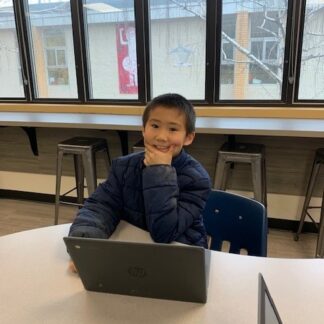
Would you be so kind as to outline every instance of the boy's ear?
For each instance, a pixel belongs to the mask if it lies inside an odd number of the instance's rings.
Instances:
[[[193,141],[195,136],[195,132],[194,132],[187,134],[183,145],[186,146],[190,145]]]
[[[141,128],[142,135],[144,138],[144,131],[145,129],[143,125]]]

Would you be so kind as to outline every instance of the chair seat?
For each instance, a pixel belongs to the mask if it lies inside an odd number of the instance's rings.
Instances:
[[[260,144],[248,143],[231,143],[227,142],[222,145],[222,146],[219,151],[219,152],[239,154],[260,154],[264,153],[265,147],[264,149],[264,145]]]

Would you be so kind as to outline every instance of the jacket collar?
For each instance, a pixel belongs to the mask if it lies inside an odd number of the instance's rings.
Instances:
[[[183,148],[178,155],[172,159],[171,165],[176,168],[178,168],[185,162],[187,155],[187,154]]]

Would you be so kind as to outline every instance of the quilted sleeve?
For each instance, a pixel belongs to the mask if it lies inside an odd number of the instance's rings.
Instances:
[[[210,189],[210,180],[208,174],[203,174],[193,168],[189,173],[182,175],[181,184],[181,191],[179,187],[176,170],[172,166],[166,165],[156,165],[147,167],[143,171],[143,192],[145,207],[145,213],[148,229],[154,241],[162,243],[168,243],[176,240],[182,235],[190,229],[195,221],[201,219],[201,213],[205,205]]]
[[[83,207],[79,211],[70,229],[70,236],[101,238],[107,238],[113,233],[120,220],[122,206],[121,185],[121,181],[118,176],[116,161],[113,161],[110,173],[108,179],[103,183],[99,185],[95,191],[86,201]]]

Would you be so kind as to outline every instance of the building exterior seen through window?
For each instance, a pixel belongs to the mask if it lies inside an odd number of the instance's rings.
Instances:
[[[17,36],[17,30],[14,16],[12,0],[6,2],[6,7],[0,2],[0,86],[0,97],[5,98],[24,98],[24,92],[22,78],[23,78],[22,74],[20,57],[21,57],[18,45]]]
[[[137,65],[136,36],[134,10],[134,1],[99,1],[97,2],[85,0],[83,7],[83,12],[86,19],[85,30],[88,59],[88,70],[90,89],[90,95],[91,99],[138,99],[138,84]],[[118,6],[114,5],[118,3]]]
[[[44,33],[45,55],[46,61],[48,80],[48,85],[69,85],[69,80],[68,69],[66,59],[65,34],[61,31],[57,31],[45,30]]]
[[[61,98],[70,99],[77,98],[78,96],[76,77],[76,72],[74,54],[74,48],[72,32],[71,7],[69,1],[41,1],[29,0],[25,2],[29,41],[29,46],[31,54],[33,77],[35,85],[35,97],[43,99]]]
[[[324,86],[323,88],[324,80],[324,3],[320,0],[307,0],[306,4],[305,21],[303,33],[303,39],[302,54],[300,72],[300,76],[298,94],[298,99],[311,100],[324,100]]]
[[[35,98],[48,99],[78,99],[75,56],[85,63],[87,82],[89,99],[120,100],[138,100],[140,89],[138,71],[149,73],[150,90],[149,98],[167,92],[177,92],[192,100],[204,101],[207,92],[217,94],[215,101],[269,100],[280,101],[285,90],[284,80],[289,79],[294,86],[299,85],[296,91],[299,100],[324,100],[324,94],[324,4],[323,0],[304,0],[306,12],[300,11],[303,19],[296,20],[301,24],[301,39],[300,68],[294,76],[288,75],[288,69],[284,69],[285,59],[293,61],[292,57],[284,58],[291,35],[287,35],[288,13],[288,3],[297,10],[297,2],[289,0],[221,0],[221,26],[215,39],[207,39],[209,25],[207,21],[209,4],[208,0],[148,0],[148,24],[143,39],[149,39],[146,59],[150,59],[145,68],[139,69],[138,54],[143,53],[144,44],[137,44],[137,29],[139,16],[135,16],[136,0],[83,0],[80,10],[83,18],[81,26],[86,57],[81,60],[81,53],[75,52],[71,11],[71,0],[16,0],[24,4],[24,12],[28,37],[25,41],[29,49],[30,67]],[[0,85],[0,98],[20,98],[25,96],[23,87],[25,79],[21,65],[14,8],[13,0],[1,0],[0,5]],[[207,59],[210,48],[217,45],[218,60],[211,66]],[[206,74],[211,68],[217,76],[218,84],[206,84]],[[215,11],[211,17],[218,18]]]

